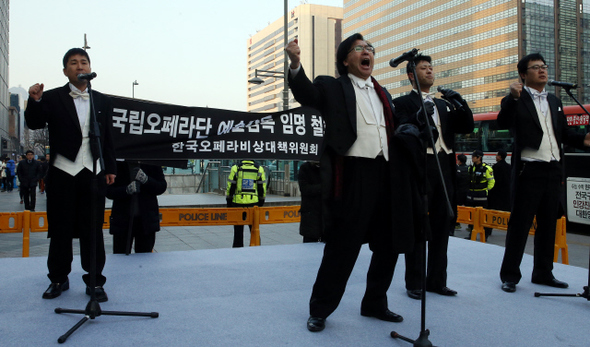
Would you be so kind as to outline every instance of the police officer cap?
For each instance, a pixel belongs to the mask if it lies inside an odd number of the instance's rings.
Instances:
[[[472,157],[483,157],[483,152],[480,150],[476,150],[472,153]]]

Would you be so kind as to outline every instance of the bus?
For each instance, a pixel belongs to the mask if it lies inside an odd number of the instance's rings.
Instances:
[[[466,154],[469,165],[471,160],[471,155],[474,150],[480,150],[484,152],[484,162],[490,165],[494,165],[497,152],[501,149],[507,150],[508,156],[506,161],[510,162],[513,143],[513,138],[508,129],[499,129],[497,122],[498,112],[474,114],[474,131],[469,134],[456,134],[455,151],[458,154]],[[581,150],[564,146],[564,156],[565,180],[569,177],[575,177],[590,178],[590,147]],[[577,132],[584,134],[590,130],[589,123],[590,116],[578,105],[573,106],[564,106],[564,111],[569,127]],[[567,230],[579,233],[590,234],[590,226],[573,223],[568,221]],[[585,109],[590,111],[590,105],[584,105]]]

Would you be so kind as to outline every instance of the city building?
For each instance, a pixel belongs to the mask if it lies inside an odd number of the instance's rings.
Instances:
[[[250,81],[256,77],[261,78],[262,84],[248,83],[247,88],[247,112],[275,112],[284,109],[285,104],[283,93],[285,80],[284,73],[285,52],[284,31],[284,16],[255,33],[247,42],[247,80]],[[339,7],[303,4],[296,7],[288,12],[288,41],[298,38],[302,51],[301,60],[306,72],[311,79],[319,75],[329,75],[334,76],[336,72],[335,57],[337,48],[342,39],[341,30],[343,9]],[[288,90],[287,109],[299,107]]]
[[[9,154],[9,144],[11,141],[9,131],[9,115],[10,101],[8,88],[9,80],[8,68],[9,58],[9,0],[0,0],[0,136],[1,140],[0,145],[1,156],[3,157],[7,154]]]
[[[509,92],[509,84],[518,80],[516,64],[526,54],[539,52],[547,59],[550,79],[579,84],[580,88],[574,91],[577,98],[583,103],[590,103],[590,91],[588,87],[590,71],[590,30],[589,26],[590,0],[559,1],[555,0],[455,0],[451,1],[429,0],[344,0],[343,38],[359,31],[376,47],[376,58],[374,76],[390,91],[394,98],[408,93],[411,88],[406,73],[405,62],[394,69],[389,64],[389,60],[415,48],[432,57],[436,75],[436,85],[456,90],[467,100],[474,113],[498,111],[501,99]],[[575,104],[564,91],[548,85],[547,90],[559,94],[564,104]]]

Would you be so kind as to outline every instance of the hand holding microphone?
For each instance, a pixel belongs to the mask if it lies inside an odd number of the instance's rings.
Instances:
[[[448,101],[455,106],[456,109],[460,109],[463,110],[463,105],[465,101],[458,92],[455,91],[450,89],[446,89],[439,86],[437,89],[442,95],[443,98]]]

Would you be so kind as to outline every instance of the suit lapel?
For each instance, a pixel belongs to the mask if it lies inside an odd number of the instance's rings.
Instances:
[[[531,95],[530,94],[524,87],[521,93],[521,99],[524,105],[527,110],[529,115],[533,120],[533,121],[541,130],[541,126],[538,115],[537,110]]]
[[[342,86],[344,95],[344,100],[346,104],[346,108],[348,112],[349,120],[356,134],[357,129],[356,114],[356,96],[352,82],[348,77],[349,76],[344,75],[339,78],[339,80]]]
[[[67,115],[70,119],[75,125],[74,127],[81,136],[82,133],[80,123],[75,106],[73,99],[69,94],[71,90],[70,89],[67,83],[65,86],[59,89],[59,95],[62,102],[66,111]]]
[[[558,134],[558,127],[559,127],[561,123],[559,120],[560,114],[558,108],[558,103],[553,99],[551,94],[548,94],[548,100],[549,108],[551,116],[553,128],[555,134]]]
[[[446,133],[447,123],[447,115],[448,117],[447,109],[447,105],[445,101],[440,99],[434,99],[437,109],[438,113],[439,121],[441,128],[441,134],[438,135],[443,137],[444,140],[444,134]],[[446,139],[445,138],[445,143],[447,143]]]

